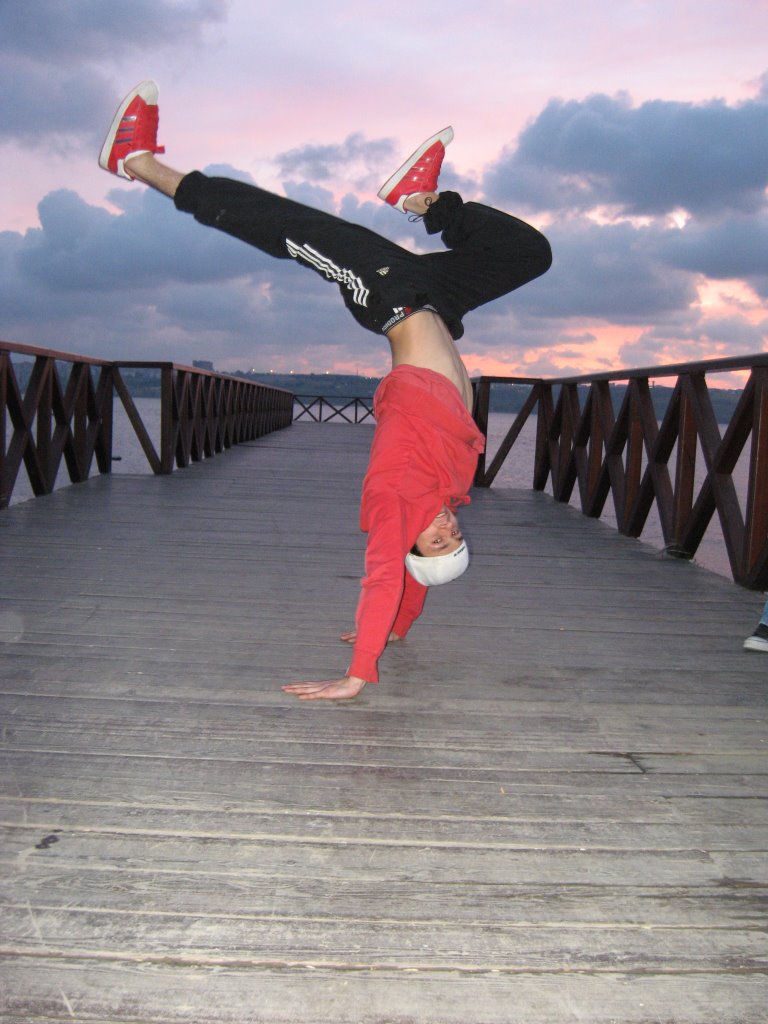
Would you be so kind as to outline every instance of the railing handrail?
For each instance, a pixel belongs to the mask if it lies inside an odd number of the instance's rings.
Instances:
[[[51,358],[55,361],[79,363],[102,367],[111,366],[135,369],[163,369],[193,373],[198,375],[243,382],[258,387],[262,387],[292,395],[293,392],[262,381],[254,381],[247,377],[174,362],[169,360],[111,360],[78,354],[37,346],[33,346],[0,340],[0,350],[14,354],[29,355]]]
[[[542,382],[552,385],[579,383],[589,383],[593,381],[622,381],[645,378],[652,379],[674,376],[678,376],[682,373],[697,373],[726,372],[751,369],[760,366],[768,366],[768,354],[760,353],[752,355],[747,355],[640,368],[635,368],[560,377],[536,377],[483,375],[471,378],[473,385],[481,382],[492,383],[511,383],[532,384],[536,382]]]
[[[222,371],[212,370],[200,367],[163,360],[136,361],[132,360],[116,360],[111,364],[128,369],[154,369],[179,371],[192,373],[197,375],[229,380],[281,392],[287,395],[295,394],[287,389],[261,381],[257,381],[241,374],[229,374]]]
[[[9,342],[0,340],[0,351],[4,351],[12,354],[31,355],[52,358],[57,361],[81,363],[98,366],[109,366],[112,361],[99,358],[70,353],[52,349]]]

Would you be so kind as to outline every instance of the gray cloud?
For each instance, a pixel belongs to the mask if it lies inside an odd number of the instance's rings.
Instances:
[[[714,345],[726,355],[738,355],[762,351],[768,336],[768,319],[756,324],[743,317],[735,316],[726,317],[710,317],[702,321],[698,338],[702,342]]]
[[[30,148],[48,149],[52,144],[56,150],[66,152],[87,145],[93,149],[103,134],[103,128],[96,132],[94,124],[108,124],[117,104],[110,81],[99,72],[86,67],[76,70],[59,69],[52,75],[50,67],[24,58],[11,61],[0,57],[0,89],[4,98],[0,108],[0,141],[16,141]]]
[[[347,357],[379,358],[383,341],[352,323],[335,289],[289,260],[277,261],[225,234],[198,225],[193,218],[177,212],[170,201],[151,190],[116,190],[109,198],[122,208],[118,214],[89,204],[73,191],[61,190],[48,194],[39,205],[40,227],[23,233],[0,232],[0,301],[5,339],[113,358],[168,358],[183,362],[196,358],[236,361],[236,365],[277,365],[286,358],[300,362],[306,349],[331,366],[333,352],[342,353],[348,345]],[[248,177],[233,170],[229,176]],[[217,174],[230,170],[217,166]]]
[[[505,152],[484,178],[486,193],[499,203],[520,202],[539,209],[582,210],[608,205],[630,215],[658,215],[680,208],[705,216],[728,210],[751,212],[763,207],[768,179],[768,105],[764,78],[759,97],[731,107],[719,99],[697,104],[655,100],[634,108],[627,96],[594,95],[582,101],[553,100],[521,134],[516,149]]]
[[[138,316],[143,305],[177,323],[185,333],[212,329],[211,317],[204,317],[194,287],[230,290],[227,302],[202,303],[202,309],[217,310],[217,319],[228,325],[233,339],[243,332],[242,311],[277,335],[281,318],[295,326],[294,338],[318,336],[331,315],[333,333],[354,337],[360,331],[349,323],[335,290],[288,262],[276,261],[226,235],[198,226],[191,217],[180,215],[168,200],[148,190],[116,191],[111,198],[124,206],[119,216],[88,204],[74,192],[62,190],[47,195],[38,208],[41,226],[20,236],[7,232],[0,244],[13,268],[2,280],[6,310],[19,309],[12,296],[26,296],[23,304],[36,324],[62,308],[113,311],[124,306]],[[551,233],[556,256],[554,268],[541,279],[467,318],[472,342],[490,349],[499,338],[511,334],[513,347],[526,346],[560,318],[589,317],[641,323],[688,305],[694,297],[690,275],[683,271],[661,271],[650,262],[648,232],[625,225],[601,227],[576,221],[560,225]],[[424,231],[376,203],[356,204],[347,196],[345,214],[376,230],[380,213],[411,245]],[[235,295],[245,285],[255,297],[246,302]],[[185,315],[181,295],[191,311]]]
[[[38,205],[41,228],[26,232],[24,248],[16,254],[16,268],[23,279],[39,283],[55,292],[110,292],[161,284],[174,280],[198,282],[222,280],[254,273],[267,265],[267,257],[218,232],[205,231],[190,217],[180,215],[167,199],[149,190],[133,193],[118,193],[113,198],[124,203],[123,213],[118,217],[98,207],[91,206],[72,191],[60,190],[49,194]]]
[[[287,190],[300,188],[303,195],[310,196],[300,200],[324,209],[328,207],[312,200],[307,182],[317,183],[321,188],[324,183],[343,183],[358,191],[375,192],[406,157],[392,139],[369,139],[361,132],[354,132],[341,143],[312,144],[296,148],[277,155],[274,159],[279,175],[291,183],[284,186]],[[448,161],[443,164],[440,176],[440,187],[472,193],[477,189],[476,183],[470,179],[460,177]],[[300,178],[304,183],[299,186],[295,184]],[[333,194],[327,193],[331,201]]]
[[[115,0],[17,0],[0,0],[0,54],[4,57],[22,57],[42,63],[54,61],[56,66],[80,64],[84,60],[101,61],[107,54],[111,58],[146,48],[199,39],[206,24],[221,21],[225,18],[229,4],[228,0],[134,0],[129,4]]]
[[[353,324],[335,289],[289,260],[279,262],[178,212],[167,198],[137,186],[113,190],[108,199],[119,212],[91,205],[70,189],[49,193],[39,205],[40,228],[0,234],[0,298],[6,339],[114,358],[170,358],[184,363],[200,357],[228,367],[323,369],[338,361],[385,366],[386,346],[381,339]],[[627,355],[636,366],[643,350],[648,364],[676,338],[678,350],[687,343],[694,359],[714,341],[721,351],[759,350],[764,333],[740,318],[708,322],[695,307],[697,279],[708,258],[721,260],[708,268],[731,277],[737,255],[723,256],[723,238],[734,237],[736,224],[745,232],[744,246],[758,246],[764,237],[746,217],[727,225],[671,231],[659,225],[597,224],[577,216],[560,219],[547,231],[555,253],[554,267],[542,279],[467,316],[464,350],[518,359],[522,350],[544,349],[537,366],[549,365],[547,352],[565,344],[572,350],[591,341],[589,326],[597,322],[649,326],[644,336]],[[330,191],[298,180],[286,188],[291,197],[330,210],[416,249],[440,247],[440,242],[378,202],[361,202],[350,192],[337,210]],[[248,174],[219,165],[209,172],[249,180]]]
[[[360,132],[355,132],[338,144],[309,144],[277,155],[275,161],[281,175],[319,183],[339,180],[339,176],[363,189],[378,181],[382,168],[394,164],[397,156],[394,141],[390,139],[369,140]]]
[[[54,146],[63,151],[96,141],[94,125],[107,124],[120,99],[108,75],[101,70],[105,55],[112,61],[139,51],[148,53],[163,47],[197,42],[208,25],[224,20],[229,0],[136,0],[130,4],[107,0],[0,0],[0,89],[4,100],[0,107],[0,141],[15,141],[30,147]]]
[[[722,358],[740,356],[762,351],[765,345],[768,323],[755,324],[743,317],[733,315],[709,317],[702,315],[700,311],[692,311],[687,315],[682,315],[662,324],[656,325],[643,332],[638,339],[620,346],[617,355],[617,365],[635,367],[653,365],[663,365],[671,360],[699,360],[703,351],[709,359],[717,356]]]
[[[668,231],[659,237],[658,258],[671,266],[703,274],[714,279],[740,278],[751,283],[761,295],[768,296],[768,214],[755,217],[729,217],[716,224],[689,224],[682,230]]]
[[[519,300],[525,308],[542,316],[559,317],[591,317],[623,323],[645,323],[689,305],[696,296],[690,274],[659,266],[654,257],[660,231],[653,228],[636,228],[628,223],[601,225],[578,219],[557,222],[546,232],[553,246],[554,258],[552,269],[541,279],[521,291]]]

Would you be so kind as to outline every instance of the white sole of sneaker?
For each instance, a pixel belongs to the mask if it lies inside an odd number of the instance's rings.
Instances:
[[[752,636],[746,639],[743,644],[743,648],[746,650],[758,651],[763,652],[768,652],[768,640]]]
[[[136,96],[140,96],[148,105],[157,104],[158,96],[158,89],[156,83],[150,80],[145,80],[133,89],[123,100],[114,117],[99,156],[99,166],[110,172],[109,163],[109,157],[118,131],[124,115],[128,107]],[[129,180],[134,180],[124,169],[124,160],[118,160],[117,175]]]
[[[386,198],[413,166],[435,142],[440,141],[445,148],[453,138],[454,133],[452,127],[446,127],[425,141],[398,169],[379,190],[378,197],[386,201]]]

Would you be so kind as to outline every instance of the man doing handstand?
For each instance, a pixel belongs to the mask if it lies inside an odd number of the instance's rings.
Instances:
[[[158,93],[154,82],[143,82],[127,96],[116,113],[99,158],[100,166],[116,175],[141,181],[173,199],[177,208],[277,258],[295,260],[338,285],[347,308],[362,326],[389,339],[393,370],[380,382],[374,401],[376,427],[362,493],[360,523],[367,536],[365,568],[353,631],[341,637],[353,645],[352,660],[343,678],[290,684],[282,688],[302,700],[354,698],[368,682],[378,682],[378,661],[388,641],[403,638],[422,610],[428,586],[451,581],[466,570],[469,556],[454,512],[466,502],[484,440],[471,417],[472,391],[468,375],[454,342],[463,335],[462,317],[470,310],[511,291],[544,273],[552,263],[549,242],[534,228],[513,216],[474,202],[465,203],[456,192],[436,192],[439,170],[453,130],[448,127],[425,141],[384,185],[378,195],[398,210],[422,218],[428,234],[440,233],[447,251],[415,255],[367,229],[242,182],[174,170],[157,160]]]

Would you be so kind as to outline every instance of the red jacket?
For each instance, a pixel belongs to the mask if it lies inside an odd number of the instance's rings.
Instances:
[[[446,504],[451,510],[470,501],[467,493],[472,483],[479,453],[484,450],[484,439],[465,407],[457,388],[444,376],[430,370],[404,365],[395,368],[379,385],[374,400],[376,426],[367,473],[363,483],[360,520],[361,529],[368,533],[365,570],[356,616],[357,635],[348,674],[372,682],[378,682],[377,662],[392,631],[402,638],[422,611],[427,588],[416,582],[405,569],[404,559],[421,533]]]

